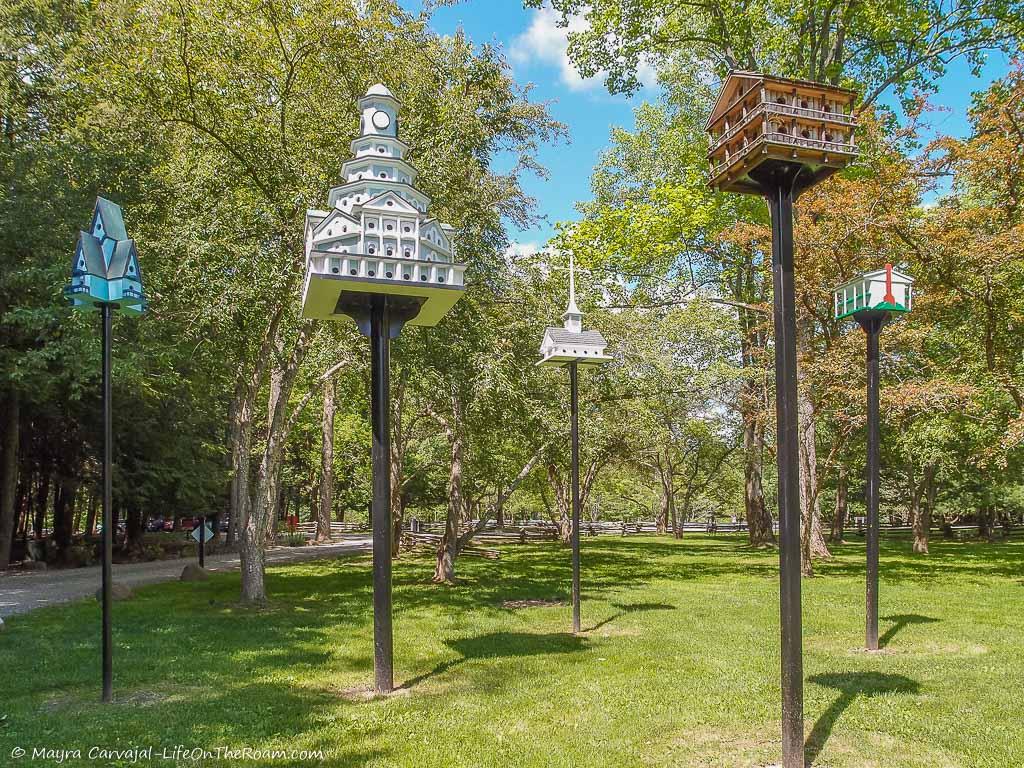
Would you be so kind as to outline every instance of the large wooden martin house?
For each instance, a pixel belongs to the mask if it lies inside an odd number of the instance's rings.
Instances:
[[[103,198],[97,198],[89,231],[80,231],[73,258],[71,283],[63,290],[74,308],[85,309],[96,308],[103,304],[112,304],[129,314],[142,314],[146,304],[143,288],[141,271],[134,241],[127,236],[121,208],[116,204]]]
[[[582,314],[576,304],[573,261],[570,257],[570,286],[568,308],[562,316],[563,327],[546,327],[540,350],[542,359],[536,364],[543,367],[561,367],[573,362],[583,366],[592,366],[611,361],[612,357],[605,354],[607,343],[602,334],[595,330],[584,331],[582,327]]]
[[[306,274],[301,314],[308,318],[335,319],[340,315],[358,316],[353,307],[365,306],[373,293],[394,296],[406,308],[404,320],[414,325],[435,325],[463,294],[465,265],[456,262],[452,227],[429,215],[430,198],[416,187],[417,170],[406,160],[410,147],[399,138],[399,102],[385,86],[377,83],[360,99],[360,134],[351,144],[353,157],[342,164],[342,183],[330,189],[326,209],[307,211],[305,229]]]
[[[710,185],[718,190],[761,195],[763,191],[756,179],[758,168],[768,163],[791,163],[803,166],[808,177],[800,186],[805,187],[815,184],[844,167],[856,156],[854,104],[855,91],[808,81],[768,76],[751,72],[737,71],[728,76],[705,126],[709,136]]]

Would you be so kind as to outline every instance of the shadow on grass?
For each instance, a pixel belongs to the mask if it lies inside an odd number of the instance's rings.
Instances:
[[[919,624],[936,623],[940,619],[917,614],[901,614],[884,617],[881,620],[894,622],[879,638],[879,647],[884,648],[890,643],[894,636],[906,627],[910,625]]]
[[[399,689],[410,689],[430,679],[434,678],[467,661],[480,658],[524,657],[571,653],[586,649],[586,642],[584,638],[565,633],[551,633],[545,634],[514,632],[493,632],[476,636],[446,641],[446,645],[459,653],[461,657],[440,663],[430,671],[410,679],[401,685]]]
[[[656,611],[675,610],[676,606],[663,603],[638,602],[626,604],[612,603],[613,607],[619,611],[602,620],[590,627],[583,630],[585,632],[592,632],[622,617],[629,613],[637,612]]]
[[[840,695],[818,719],[805,743],[805,765],[809,768],[819,756],[837,721],[844,711],[860,696],[869,697],[888,694],[917,694],[920,689],[919,683],[902,675],[870,672],[819,673],[808,678],[809,682],[839,691]]]

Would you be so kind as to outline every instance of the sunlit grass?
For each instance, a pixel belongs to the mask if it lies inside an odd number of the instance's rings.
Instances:
[[[462,583],[454,589],[430,585],[431,562],[418,556],[398,561],[395,570],[395,660],[400,694],[378,701],[362,694],[372,677],[369,558],[273,567],[267,580],[273,600],[265,610],[239,607],[237,574],[219,575],[204,583],[155,585],[115,607],[115,705],[99,705],[98,605],[91,601],[11,618],[0,638],[0,764],[51,764],[30,758],[33,747],[82,751],[64,764],[127,765],[129,760],[88,760],[89,747],[322,749],[330,766],[759,766],[779,760],[777,555],[748,550],[740,537],[692,535],[683,540],[604,537],[584,540],[583,637],[569,636],[569,606],[505,607],[506,600],[568,600],[569,553],[556,545],[505,546],[499,561],[465,559],[458,564]],[[1024,764],[1024,734],[1020,714],[1024,636],[1024,544],[934,543],[931,557],[913,557],[905,541],[884,542],[881,627],[885,649],[876,655],[863,652],[863,546],[847,544],[804,585],[807,754],[827,766],[1007,768]],[[235,765],[241,761],[198,758],[150,764]],[[16,763],[9,758],[16,746],[30,753]],[[309,761],[283,758],[273,765],[309,765]]]

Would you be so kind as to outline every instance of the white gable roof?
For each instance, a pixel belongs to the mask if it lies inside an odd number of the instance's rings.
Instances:
[[[313,234],[314,238],[319,239],[320,235],[326,231],[328,227],[341,220],[348,224],[359,226],[358,220],[343,210],[335,208],[317,223],[310,222],[313,228]],[[307,219],[312,220],[311,216],[307,215]]]
[[[361,204],[362,210],[371,209],[394,213],[401,213],[413,215],[419,215],[419,211],[394,191],[389,190],[380,194],[373,198]],[[389,201],[394,204],[388,205]]]

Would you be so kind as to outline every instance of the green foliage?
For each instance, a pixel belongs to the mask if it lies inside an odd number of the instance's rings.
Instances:
[[[933,0],[846,2],[834,0],[807,0],[797,3],[756,0],[739,4],[708,1],[679,3],[674,0],[555,0],[551,3],[564,22],[579,14],[588,26],[570,34],[569,54],[583,77],[603,73],[612,92],[631,92],[639,86],[638,69],[645,62],[681,64],[692,70],[720,75],[737,68],[836,84],[852,83],[864,89],[868,104],[890,87],[902,94],[931,86],[953,59],[964,57],[976,72],[984,63],[986,50],[1013,51],[1020,32],[1022,5],[1014,0],[958,0],[949,4]],[[523,0],[526,6],[541,7],[545,0]]]

